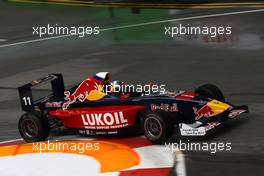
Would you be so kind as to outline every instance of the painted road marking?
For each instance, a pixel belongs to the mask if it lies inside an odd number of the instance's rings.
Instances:
[[[39,143],[39,149],[36,149],[34,145],[30,143],[24,144],[5,146],[0,147],[0,155],[1,157],[21,155],[22,154],[47,153],[61,153],[76,154],[93,157],[101,164],[100,171],[103,172],[113,172],[129,168],[137,165],[140,163],[140,159],[137,153],[131,148],[121,144],[111,142],[92,140],[74,140],[72,141],[50,142]],[[85,144],[84,146],[92,144],[94,146],[96,145],[100,148],[96,150],[77,150],[73,148],[81,144]],[[40,146],[44,146],[45,143],[44,150],[40,150]],[[54,146],[48,148],[47,146]],[[116,164],[110,164],[114,162]],[[53,147],[58,146],[60,147]]]
[[[24,143],[24,140],[21,138],[17,139],[14,139],[0,142],[0,146],[11,145],[20,143],[18,144],[23,143]]]
[[[264,9],[257,9],[255,10],[239,11],[223,13],[196,16],[179,18],[164,20],[148,22],[135,24],[128,25],[122,26],[113,27],[101,29],[100,32],[113,30],[129,28],[138,27],[142,26],[158,24],[171,22],[180,21],[185,21],[199,19],[215,17],[227,16],[232,15],[244,14],[253,13],[264,12]],[[13,46],[31,43],[49,40],[54,39],[62,38],[67,37],[74,36],[76,35],[68,34],[67,35],[63,35],[50,37],[38,39],[31,40],[13,43],[0,45],[0,48],[8,47]]]
[[[71,36],[75,36],[73,35],[69,34],[67,35],[63,35],[50,37],[39,39],[30,40],[26,41],[19,42],[8,44],[0,45],[0,49],[1,48],[12,46],[18,45],[31,43],[43,41],[54,39],[62,38]]]
[[[54,176],[60,175],[65,176],[82,176],[86,175],[93,176],[101,176],[100,171],[100,163],[94,158],[89,156],[85,156],[65,153],[44,153],[40,154],[36,153],[28,154],[23,155],[2,157],[0,160],[1,169],[0,167],[1,176],[13,176],[17,175],[22,176]],[[86,170],[87,166],[89,166],[89,170]]]
[[[151,175],[162,176],[169,175],[172,171],[172,169],[180,169],[174,171],[178,173],[183,173],[184,170],[180,162],[185,161],[175,160],[175,155],[182,154],[174,151],[166,151],[164,146],[158,145],[154,145],[145,138],[143,137],[132,137],[128,138],[99,140],[81,139],[61,141],[49,142],[54,144],[56,146],[52,146],[47,150],[42,150],[41,154],[34,148],[33,144],[28,143],[26,144],[14,144],[0,147],[0,153],[1,173],[7,176],[16,175],[18,171],[20,175],[25,176],[29,173],[36,173],[37,176],[43,176],[43,172],[38,172],[40,168],[44,172],[46,167],[50,168],[54,162],[49,159],[55,159],[58,171],[66,166],[67,172],[61,172],[66,176],[70,176],[77,170],[79,176],[80,174],[87,173],[87,169],[79,169],[80,167],[75,167],[70,161],[77,159],[83,161],[88,167],[89,170],[94,168],[96,169],[88,173],[92,176],[104,176],[108,175],[115,176],[128,176],[132,175],[139,176],[146,176]],[[100,149],[97,151],[85,151],[83,154],[75,150],[66,150],[69,148],[58,148],[55,144],[60,143],[64,144],[72,142],[76,144],[83,143],[100,143]],[[23,159],[23,163],[18,168],[12,169],[14,162],[21,162]],[[40,161],[45,168],[42,169],[39,164],[35,166],[34,163],[40,163],[36,161]],[[26,169],[18,169],[26,166],[24,165],[31,165]],[[37,143],[43,147],[46,142]],[[16,141],[14,140],[10,140],[8,141],[4,141],[1,143]],[[52,176],[58,173],[48,173]],[[177,167],[175,167],[175,163],[177,163]]]
[[[8,40],[6,39],[0,39],[0,42],[4,42]]]
[[[176,162],[177,162],[176,169],[177,176],[184,176],[188,175],[186,173],[186,169],[184,155],[180,150],[179,150],[175,152]]]
[[[167,151],[165,150],[165,146],[155,145],[152,144],[152,145],[136,148],[135,151],[141,156],[141,160],[140,164],[131,168],[125,170],[130,170],[146,168],[156,168],[154,167],[163,168],[167,167],[173,163],[174,161],[174,155],[171,151]],[[158,162],[154,159],[152,158],[157,158],[155,157],[159,156]]]
[[[136,4],[132,2],[124,2],[100,3],[92,1],[69,0],[48,0],[44,1],[40,0],[37,1],[33,0],[8,0],[11,2],[31,3],[40,4],[44,4],[63,5],[78,6],[99,7],[127,7],[148,8],[226,8],[251,7],[260,8],[264,7],[264,3],[262,2],[251,2],[231,3],[203,3],[205,4],[197,3],[190,3],[186,4],[182,3],[138,3]]]

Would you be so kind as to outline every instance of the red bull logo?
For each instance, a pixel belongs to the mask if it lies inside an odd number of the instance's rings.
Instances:
[[[64,93],[66,102],[65,102],[62,107],[64,111],[65,110],[69,107],[70,103],[71,104],[75,102],[77,101],[75,100],[79,100],[80,102],[84,102],[89,94],[91,90],[97,90],[101,91],[102,87],[103,86],[98,86],[100,85],[94,82],[90,79],[86,79],[81,83],[80,84],[72,94],[68,91],[65,91]]]
[[[209,106],[207,104],[205,105],[201,108],[198,110],[196,110],[198,109],[194,107],[193,109],[194,111],[194,115],[195,113],[196,117],[195,119],[197,120],[203,117],[209,117],[213,115],[214,113],[213,109]]]

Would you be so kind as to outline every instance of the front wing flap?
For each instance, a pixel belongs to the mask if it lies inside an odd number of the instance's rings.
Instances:
[[[225,122],[236,118],[243,113],[248,113],[249,111],[248,107],[247,105],[244,105],[240,106],[234,107],[230,110],[228,110],[227,116],[227,120],[222,122],[215,121],[204,124],[200,123],[201,122],[196,122],[192,124],[190,124],[180,123],[179,126],[181,136],[203,136],[207,134],[210,131],[214,129],[223,125],[224,125]]]

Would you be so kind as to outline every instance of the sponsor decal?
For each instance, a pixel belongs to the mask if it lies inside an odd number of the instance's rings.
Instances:
[[[209,106],[208,105],[204,105],[203,107],[198,110],[197,109],[196,107],[193,107],[194,113],[196,115],[195,120],[198,120],[203,117],[209,117],[213,115],[214,113],[213,109]]]
[[[62,107],[62,102],[47,102],[45,105],[45,107],[53,107],[57,108]]]
[[[107,132],[109,135],[117,134],[119,132],[117,131],[111,131]]]
[[[65,91],[64,93],[66,102],[63,105],[63,110],[66,110],[70,104],[74,103],[78,100],[77,99],[81,102],[84,102],[89,94],[92,90],[99,90],[97,91],[102,92],[103,90],[103,85],[101,85],[98,83],[94,82],[90,79],[89,78],[80,83],[80,84],[72,94],[68,91]]]
[[[171,112],[175,112],[178,111],[178,107],[176,103],[170,104],[172,105],[168,104],[162,103],[159,105],[151,104],[151,110],[163,110],[169,112],[167,111]]]
[[[64,93],[65,97],[65,101],[66,100],[68,101],[63,104],[63,109],[66,110],[70,104],[75,103],[77,99],[81,102],[83,102],[86,98],[89,92],[88,93],[89,87],[89,85],[86,80],[82,82],[78,87],[72,95],[69,91],[65,91]]]
[[[100,131],[86,130],[79,130],[79,134],[82,135],[106,135],[106,134],[110,135],[114,135],[118,133],[118,131]]]
[[[85,129],[111,129],[122,128],[128,126],[128,119],[125,118],[123,113],[121,110],[120,112],[116,112],[98,113],[93,113],[81,114],[82,121]]]
[[[181,135],[184,136],[204,136],[206,133],[206,131],[205,127],[201,127],[195,128],[189,126],[189,125],[182,123],[180,123],[179,126]]]
[[[247,111],[243,109],[234,109],[236,110],[232,110],[229,114],[228,117],[230,118],[234,118],[239,115]]]
[[[82,135],[97,135],[91,130],[79,130],[79,134]]]
[[[79,130],[79,132],[78,130],[79,134],[83,135],[86,134],[85,130]]]
[[[106,131],[98,131],[94,133],[97,135],[105,135],[106,133]]]
[[[205,128],[206,130],[207,131],[208,131],[214,128],[219,125],[221,124],[218,122],[210,122],[212,123],[208,123]]]

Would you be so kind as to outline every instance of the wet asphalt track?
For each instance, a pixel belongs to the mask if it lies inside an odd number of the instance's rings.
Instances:
[[[22,113],[18,104],[16,87],[31,80],[52,72],[60,72],[64,74],[67,86],[73,84],[98,71],[111,71],[114,78],[134,83],[145,83],[149,80],[155,80],[160,83],[165,83],[169,89],[191,89],[204,83],[213,83],[219,86],[225,93],[227,99],[235,104],[247,104],[250,108],[250,113],[237,120],[230,123],[225,127],[209,137],[201,139],[194,139],[194,141],[221,142],[232,142],[232,152],[218,152],[214,154],[198,152],[185,152],[187,169],[187,174],[191,176],[202,175],[223,175],[228,176],[239,175],[243,176],[250,175],[258,176],[264,174],[264,137],[263,133],[264,117],[264,33],[263,12],[210,18],[189,21],[188,23],[194,25],[231,25],[234,33],[225,40],[221,38],[217,41],[205,42],[201,36],[169,38],[163,35],[163,28],[165,24],[154,25],[145,27],[108,31],[102,33],[96,37],[77,38],[73,37],[57,39],[5,47],[0,47],[0,141],[18,138],[17,123],[19,117]],[[32,33],[32,26],[49,24],[74,25],[99,25],[103,28],[107,27],[165,19],[242,10],[243,9],[193,10],[176,11],[158,10],[144,10],[139,14],[131,14],[129,9],[125,10],[114,10],[114,14],[111,18],[108,9],[97,9],[76,7],[25,5],[0,2],[0,40],[1,45],[37,39]],[[165,25],[178,25],[180,22],[171,24]]]

